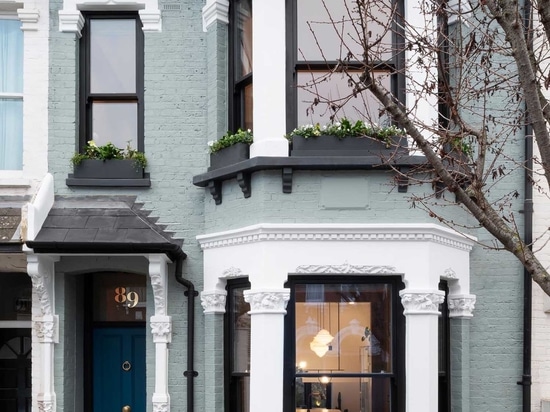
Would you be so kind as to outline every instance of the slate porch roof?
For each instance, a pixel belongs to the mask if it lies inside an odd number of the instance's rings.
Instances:
[[[6,196],[4,197],[0,197],[0,251],[5,252],[17,252],[22,250],[22,242],[20,234],[21,220],[22,216],[21,211],[22,206],[30,199],[24,196]]]
[[[135,202],[135,197],[110,197],[92,196],[94,197],[57,198],[40,231],[33,241],[27,241],[27,246],[33,249],[35,253],[48,253],[59,254],[63,253],[76,254],[94,253],[101,254],[132,254],[165,253],[173,260],[185,256],[181,248],[182,240],[173,238],[173,233],[165,231],[165,226],[156,224],[157,218],[149,217],[150,212],[142,209],[143,205]]]

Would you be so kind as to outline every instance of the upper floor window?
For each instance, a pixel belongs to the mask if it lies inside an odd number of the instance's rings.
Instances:
[[[333,1],[321,0],[290,1],[288,24],[293,25],[288,40],[291,66],[289,71],[290,83],[288,98],[288,129],[305,124],[325,124],[343,117],[381,125],[389,122],[380,105],[369,91],[357,89],[366,70],[378,82],[400,99],[404,101],[403,85],[398,83],[404,81],[398,74],[402,65],[402,38],[396,24],[397,16],[403,16],[401,1],[390,0],[373,1],[357,0]]]
[[[144,89],[143,70],[143,36],[140,20],[137,13],[114,14],[92,13],[87,15],[81,43],[81,96],[80,148],[92,139],[99,146],[110,142],[121,149],[129,145],[134,149],[143,151],[143,115],[144,111],[143,100]]]
[[[246,129],[252,129],[253,116],[252,99],[253,101],[252,68],[252,0],[236,0],[231,3],[230,16],[230,61],[230,113],[229,118],[230,128],[235,131],[239,128]]]
[[[21,22],[14,17],[0,15],[0,170],[21,170],[23,153],[23,34],[20,28]]]

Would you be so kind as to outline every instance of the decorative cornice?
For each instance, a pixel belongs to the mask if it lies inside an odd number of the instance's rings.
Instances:
[[[239,229],[206,235],[196,236],[203,249],[218,248],[250,243],[280,241],[314,241],[379,242],[383,241],[431,242],[462,250],[470,251],[474,243],[472,239],[440,226],[433,224],[412,224],[406,225],[386,224],[269,224],[263,223]]]
[[[443,291],[431,291],[409,290],[401,290],[400,294],[405,315],[440,315],[439,306],[444,300],[445,296]]]
[[[228,17],[229,11],[229,2],[226,0],[207,0],[207,4],[203,7],[202,11],[203,25],[203,31],[207,32],[208,27],[217,20],[228,25],[229,21]]]
[[[442,277],[440,278],[450,280],[458,279],[456,272],[451,268],[447,268],[444,272],[444,274],[440,276]]]
[[[243,272],[240,268],[231,267],[227,269],[225,269],[222,273],[221,279],[222,278],[230,278],[247,277],[248,275],[244,273]]]
[[[28,9],[24,8],[17,10],[19,20],[22,21],[21,30],[26,31],[34,31],[38,30],[38,24],[40,14],[38,9]]]
[[[201,304],[203,308],[205,314],[209,313],[212,314],[225,314],[226,296],[228,292],[224,291],[213,290],[215,291],[204,291],[200,293],[201,299]]]
[[[152,316],[150,319],[150,324],[151,330],[153,337],[153,342],[158,343],[170,343],[172,336],[172,320],[170,316]]]
[[[322,273],[323,274],[396,274],[397,272],[396,267],[386,266],[353,265],[346,263],[339,265],[302,265],[296,268],[295,273],[314,274]]]
[[[463,318],[467,319],[473,317],[473,311],[475,307],[476,297],[475,295],[450,295],[447,299],[447,303],[449,311],[449,318]]]
[[[290,289],[278,289],[274,290],[260,289],[259,290],[251,289],[244,291],[244,300],[250,304],[250,314],[286,314],[286,306],[290,296]]]

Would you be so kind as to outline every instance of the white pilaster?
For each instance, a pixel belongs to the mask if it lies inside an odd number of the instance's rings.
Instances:
[[[167,276],[169,259],[164,255],[149,255],[149,274],[153,291],[155,312],[150,318],[150,324],[155,346],[155,389],[152,396],[153,412],[160,412],[170,411],[170,396],[168,390],[168,345],[171,341],[172,333],[172,317],[167,315]]]
[[[413,412],[419,411],[426,412],[438,412],[438,318],[439,312],[438,307],[444,300],[444,292],[437,290],[416,290],[404,289],[400,294],[406,319],[406,412]]]
[[[253,0],[253,86],[254,90],[253,111],[254,142],[250,149],[250,157],[267,156],[288,156],[288,142],[284,137],[286,130],[286,85],[285,0]]]
[[[476,296],[468,294],[469,295],[449,295],[447,299],[447,303],[449,311],[449,318],[472,318],[476,300]]]
[[[228,25],[229,21],[228,17],[229,11],[229,0],[207,0],[206,5],[202,8],[203,26],[203,31],[206,32],[208,27],[215,21],[219,21]]]
[[[281,412],[283,408],[284,325],[284,316],[286,312],[286,305],[290,296],[290,289],[251,289],[244,292],[245,301],[250,304],[251,324],[250,392],[250,412]]]
[[[27,271],[32,281],[33,286],[34,302],[39,301],[38,310],[33,310],[33,331],[38,341],[39,364],[33,362],[32,371],[33,375],[38,375],[39,388],[33,390],[33,396],[35,393],[40,412],[53,412],[56,408],[56,396],[54,388],[54,344],[58,342],[58,317],[53,313],[54,303],[54,260],[47,257],[31,254],[27,255]]]

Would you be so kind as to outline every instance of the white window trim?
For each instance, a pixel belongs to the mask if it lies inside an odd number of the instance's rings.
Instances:
[[[142,28],[144,32],[160,32],[162,29],[161,13],[158,4],[158,0],[64,0],[63,9],[59,11],[59,32],[75,33],[79,39],[84,23],[84,19],[81,12],[82,10],[89,11],[119,11],[138,10],[143,26]]]

